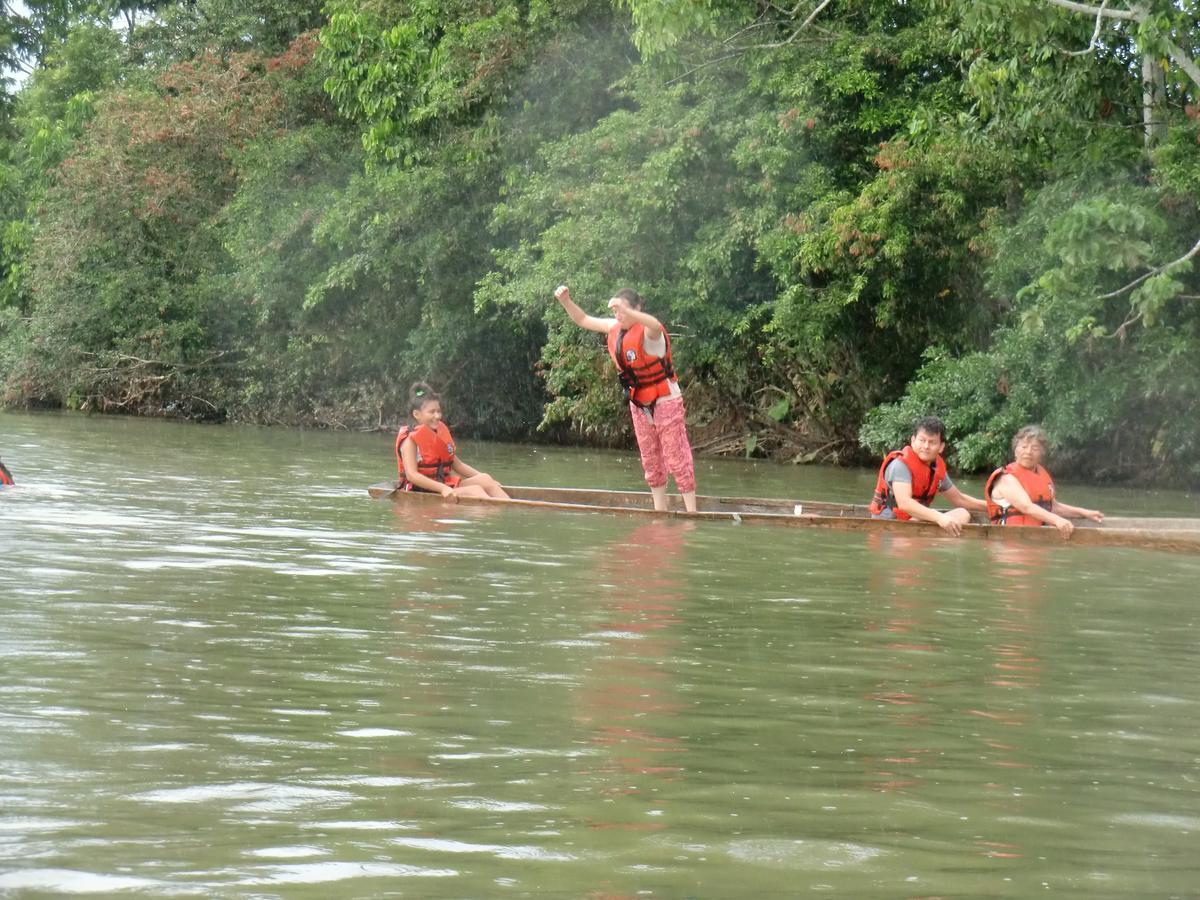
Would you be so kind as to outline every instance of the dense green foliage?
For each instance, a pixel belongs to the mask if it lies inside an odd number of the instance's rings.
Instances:
[[[1042,421],[1059,445],[1058,467],[1102,476],[1200,480],[1200,311],[1191,254],[1200,244],[1200,78],[1194,2],[1075,4],[1059,0],[837,0],[781,5],[749,0],[409,0],[88,4],[43,0],[21,15],[4,5],[0,65],[32,74],[0,89],[0,378],[5,403],[358,428],[394,426],[408,382],[426,378],[443,389],[453,422],[467,433],[626,443],[630,432],[599,340],[567,322],[551,294],[564,281],[592,313],[620,286],[635,286],[670,328],[698,449],[790,459],[860,461],[903,440],[913,417],[934,412],[948,421],[956,465],[978,470],[1003,460],[1014,428]]]

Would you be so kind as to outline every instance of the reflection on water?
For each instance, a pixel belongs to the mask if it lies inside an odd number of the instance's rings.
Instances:
[[[665,829],[663,787],[680,776],[682,756],[687,750],[681,739],[672,735],[674,719],[682,708],[673,688],[673,672],[666,666],[677,653],[678,608],[684,597],[680,580],[686,536],[696,523],[653,521],[636,526],[595,552],[594,575],[601,617],[589,637],[598,644],[595,658],[585,670],[585,682],[577,693],[575,722],[590,734],[590,741],[605,752],[577,774],[587,782],[593,782],[595,795],[608,802],[598,807],[605,815],[587,823],[590,828],[657,832]]]
[[[391,474],[387,436],[314,434],[60,416],[0,416],[0,449],[19,480],[0,505],[0,894],[18,896],[427,897],[500,896],[1191,896],[1200,877],[1193,849],[1200,824],[1200,680],[1194,661],[1198,559],[1152,552],[946,541],[506,509],[370,502],[363,487]],[[480,445],[469,456],[512,481],[621,488],[638,486],[634,456]],[[872,475],[706,462],[705,485],[717,493],[860,499]]]

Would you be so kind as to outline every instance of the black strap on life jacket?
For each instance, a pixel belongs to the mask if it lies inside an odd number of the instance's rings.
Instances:
[[[937,494],[938,484],[936,479],[937,469],[937,458],[929,464],[928,492],[921,497],[916,498],[922,505],[931,506]]]
[[[418,471],[422,474],[444,484],[446,480],[447,468],[445,462],[439,462],[435,469],[432,473],[428,471],[420,471],[422,467],[418,463]],[[410,483],[406,474],[400,474],[396,483],[398,488],[403,488],[406,484]]]
[[[450,466],[445,460],[440,460],[434,468],[418,460],[417,471],[439,482],[445,483],[447,474],[451,471]],[[397,451],[404,441],[411,437],[419,426],[412,424],[406,424],[403,428],[407,433],[397,439]],[[397,487],[402,488],[410,482],[406,474],[401,472],[397,481]]]

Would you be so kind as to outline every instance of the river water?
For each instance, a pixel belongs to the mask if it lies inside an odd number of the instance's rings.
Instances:
[[[364,488],[394,472],[388,436],[200,426],[155,421],[0,413],[0,452],[19,484],[0,493],[0,896],[403,897],[1198,897],[1200,890],[1200,668],[1196,663],[1198,557],[1143,550],[1000,546],[978,542],[474,507],[412,509],[368,499]],[[633,454],[465,443],[463,457],[509,483],[619,488],[640,486]],[[701,461],[701,492],[865,501],[873,474],[729,461]],[[1063,499],[1121,514],[1155,509],[1200,516],[1196,496],[1091,490],[1066,484]]]

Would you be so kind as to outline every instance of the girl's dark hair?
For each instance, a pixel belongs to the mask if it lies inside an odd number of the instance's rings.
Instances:
[[[419,411],[427,404],[434,401],[440,401],[439,395],[435,393],[429,385],[423,382],[416,382],[410,387],[408,407],[409,411]]]
[[[628,301],[630,305],[636,309],[641,309],[643,304],[642,298],[637,291],[631,288],[622,288],[615,293],[614,297],[620,298]]]

